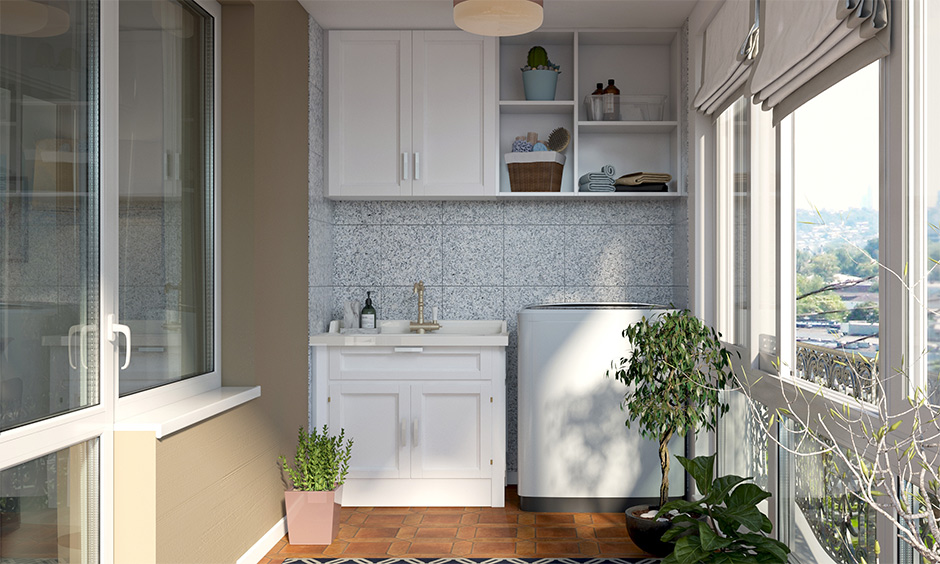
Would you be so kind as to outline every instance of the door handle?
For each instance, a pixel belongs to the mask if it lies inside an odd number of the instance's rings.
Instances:
[[[80,366],[84,369],[88,369],[87,358],[87,350],[86,346],[87,340],[87,335],[91,328],[91,325],[85,324],[76,324],[69,327],[67,343],[68,361],[71,369],[78,369],[79,367],[73,360],[73,339],[76,333],[79,335],[79,358]]]
[[[414,179],[419,181],[420,177],[420,157],[418,152],[414,152]]]
[[[402,152],[402,180],[409,180],[408,153]]]
[[[122,370],[128,368],[131,358],[131,331],[128,325],[116,323],[114,314],[109,314],[107,320],[106,339],[117,346],[118,334],[124,334],[126,343],[126,350],[125,363],[119,368]]]
[[[413,429],[412,446],[414,447],[418,446],[419,423],[417,419],[413,419]]]

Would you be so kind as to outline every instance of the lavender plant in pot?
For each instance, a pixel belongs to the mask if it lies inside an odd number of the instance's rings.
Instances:
[[[726,388],[733,378],[730,352],[721,345],[719,334],[687,310],[667,311],[650,319],[644,318],[623,330],[622,335],[628,340],[629,350],[626,357],[614,361],[608,377],[612,374],[628,387],[620,406],[627,414],[626,427],[638,422],[641,437],[658,441],[662,476],[658,507],[663,507],[669,500],[669,478],[670,456],[668,445],[673,436],[684,436],[688,433],[696,434],[701,429],[714,430],[719,417],[729,409],[721,399],[720,390]],[[673,543],[663,542],[660,537],[672,526],[667,519],[656,519],[656,512],[645,506],[633,506],[626,511],[628,533],[637,546],[654,555],[665,556],[673,550]]]
[[[293,465],[289,465],[285,456],[278,457],[281,465],[290,478],[293,488],[285,492],[289,543],[300,545],[330,545],[338,534],[342,499],[342,486],[348,473],[353,440],[345,440],[345,430],[341,429],[339,436],[329,436],[328,426],[324,425],[321,434],[314,428],[309,434],[301,426],[298,433],[298,444]]]

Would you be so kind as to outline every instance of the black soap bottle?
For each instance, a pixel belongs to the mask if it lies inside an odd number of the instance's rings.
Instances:
[[[362,308],[360,318],[360,327],[364,329],[372,329],[376,328],[377,319],[376,318],[376,311],[372,303],[371,296],[371,292],[367,292],[367,296],[364,307]]]

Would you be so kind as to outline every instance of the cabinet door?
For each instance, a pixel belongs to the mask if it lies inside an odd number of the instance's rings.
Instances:
[[[487,382],[429,382],[412,385],[412,467],[411,476],[415,478],[486,478],[492,475],[492,415],[491,384]]]
[[[414,73],[412,138],[415,157],[414,195],[449,196],[494,195],[498,191],[496,169],[498,164],[496,124],[496,38],[476,36],[462,31],[417,31],[413,33]]]
[[[328,33],[328,90],[327,101],[328,131],[328,195],[333,196],[360,196],[393,197],[410,194],[413,167],[411,150],[412,93],[412,32],[386,31],[339,31]]]
[[[367,382],[348,382],[329,384],[329,423],[331,431],[337,433],[344,428],[347,437],[354,440],[349,478],[406,478],[410,476],[411,461],[407,445],[410,405],[407,384],[371,381]]]

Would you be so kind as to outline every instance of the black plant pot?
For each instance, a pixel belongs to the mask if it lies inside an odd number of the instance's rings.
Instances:
[[[672,527],[672,523],[668,521],[659,521],[654,519],[642,518],[638,516],[649,510],[649,506],[644,505],[632,506],[626,510],[626,527],[630,537],[638,547],[646,552],[658,557],[665,557],[674,551],[674,543],[661,541],[661,536]]]

